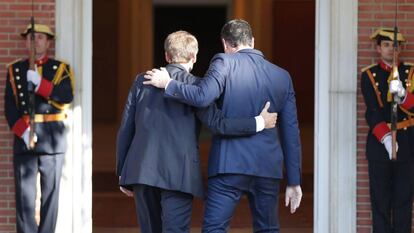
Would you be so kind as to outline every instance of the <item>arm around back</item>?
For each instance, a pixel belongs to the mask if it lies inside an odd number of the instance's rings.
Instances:
[[[171,80],[168,85],[165,91],[165,97],[172,98],[187,104],[197,107],[206,107],[214,101],[220,96],[224,89],[226,80],[225,80],[228,73],[228,69],[225,63],[226,63],[225,54],[219,54],[214,56],[210,64],[210,66],[204,77],[201,81],[194,85],[186,84],[175,80]]]

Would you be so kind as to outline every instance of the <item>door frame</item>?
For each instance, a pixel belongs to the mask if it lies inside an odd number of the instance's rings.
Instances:
[[[316,0],[315,49],[315,130],[314,153],[315,157],[314,200],[314,232],[323,233],[335,232],[340,233],[356,233],[356,126],[357,64],[357,52],[358,0]],[[56,54],[58,58],[63,58],[73,65],[76,78],[75,98],[68,122],[69,130],[69,149],[67,153],[62,177],[58,223],[58,232],[92,232],[92,94],[92,0],[56,0]]]
[[[323,233],[335,232],[340,233],[356,233],[356,157],[357,153],[356,136],[357,125],[356,120],[357,114],[356,110],[357,90],[357,47],[358,39],[357,35],[358,19],[358,0],[316,0],[315,53],[315,135],[314,150],[315,157],[314,200],[314,232]]]

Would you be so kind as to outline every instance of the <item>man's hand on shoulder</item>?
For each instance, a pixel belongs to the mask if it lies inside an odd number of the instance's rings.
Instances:
[[[158,88],[166,88],[166,87],[171,79],[169,74],[166,69],[162,67],[163,68],[157,69],[152,69],[151,71],[147,71],[144,77],[148,81],[144,81],[143,84],[147,85],[151,85]]]

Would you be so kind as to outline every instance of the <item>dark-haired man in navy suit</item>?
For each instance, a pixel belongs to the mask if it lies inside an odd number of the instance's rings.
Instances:
[[[200,167],[198,145],[199,124],[196,116],[211,129],[214,134],[222,134],[243,136],[254,134],[264,128],[274,128],[276,120],[276,114],[267,112],[269,103],[257,117],[258,125],[253,117],[224,119],[214,104],[206,108],[197,109],[174,100],[164,98],[164,91],[150,86],[143,85],[144,75],[138,75],[130,91],[124,112],[122,123],[118,133],[117,146],[117,173],[120,178],[121,190],[126,194],[135,198],[138,219],[141,227],[141,232],[150,233],[172,232],[181,233],[189,232],[192,202],[193,196],[203,197],[203,188]],[[167,69],[172,78],[185,83],[194,83],[200,80],[189,73],[196,60],[198,45],[196,38],[187,32],[178,30],[167,37],[164,44],[166,59],[169,64]]]
[[[266,60],[261,52],[254,49],[254,40],[250,26],[245,20],[231,20],[222,27],[221,36],[225,53],[221,53],[214,56],[204,78],[197,85],[189,85],[179,81],[170,79],[167,72],[154,69],[147,72],[145,84],[153,85],[160,88],[165,88],[165,96],[196,106],[206,106],[215,101],[226,117],[248,117],[255,116],[260,111],[262,102],[271,101],[271,110],[278,113],[278,129],[269,129],[248,137],[225,137],[217,135],[213,137],[212,147],[210,152],[208,174],[208,188],[203,227],[203,232],[226,232],[234,210],[242,195],[247,194],[253,219],[254,232],[279,232],[279,228],[277,207],[279,190],[279,182],[282,177],[282,168],[284,163],[286,171],[288,184],[285,195],[285,204],[290,206],[292,214],[299,207],[302,196],[301,185],[301,148],[297,118],[295,96],[291,79],[288,72]]]

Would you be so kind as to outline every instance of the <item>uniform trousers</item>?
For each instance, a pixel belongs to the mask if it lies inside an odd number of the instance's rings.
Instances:
[[[20,154],[15,154],[13,158],[14,166],[16,209],[16,225],[18,233],[51,233],[55,232],[58,209],[60,180],[64,158],[64,154],[46,155]],[[40,212],[40,221],[38,226],[35,220],[36,183],[38,171],[40,175],[41,201]]]
[[[373,229],[373,233],[410,233],[411,229],[413,182],[414,163],[410,161],[404,162],[375,162],[369,161],[369,171],[370,189]]]
[[[190,233],[190,228],[192,205],[193,196],[191,194],[163,189],[151,186],[141,184],[133,185],[133,187],[137,217],[141,228],[141,232],[146,233]]]
[[[234,211],[242,196],[246,194],[248,199],[253,221],[253,228],[254,232],[269,233],[279,233],[278,206],[279,186],[280,180],[278,179],[260,177],[247,175],[231,174],[221,174],[208,179],[207,199],[205,205],[204,220],[202,230],[203,233],[219,233],[228,232],[230,221],[234,213]]]

